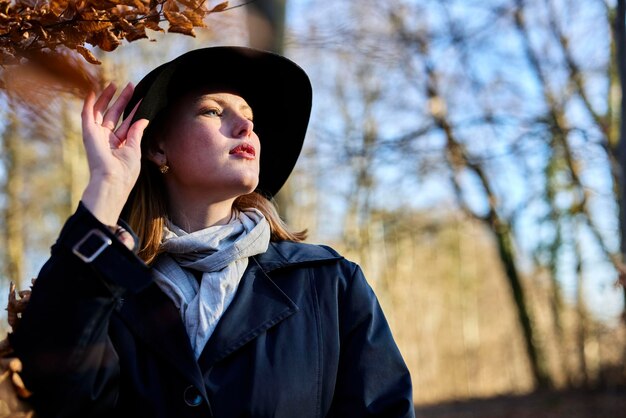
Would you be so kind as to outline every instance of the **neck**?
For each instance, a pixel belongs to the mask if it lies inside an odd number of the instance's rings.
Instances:
[[[184,230],[189,233],[197,231],[212,226],[226,224],[231,218],[234,199],[214,202],[209,199],[205,196],[201,198],[183,198],[170,195],[170,200],[168,206],[169,215],[173,223]]]

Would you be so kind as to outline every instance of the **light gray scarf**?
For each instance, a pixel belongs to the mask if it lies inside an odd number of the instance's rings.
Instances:
[[[214,226],[188,234],[171,223],[164,228],[164,235],[161,246],[164,252],[158,258],[152,267],[152,274],[157,284],[173,301],[179,310],[188,334],[197,360],[222,315],[233,299],[239,283],[248,264],[248,257],[265,252],[268,247],[270,239],[270,227],[262,213],[255,209],[247,209],[242,212],[235,210],[228,224]],[[199,284],[191,270],[202,271],[202,280]]]

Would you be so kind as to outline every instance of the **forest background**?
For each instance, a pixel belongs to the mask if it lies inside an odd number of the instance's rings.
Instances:
[[[89,47],[78,52],[101,65],[87,64],[75,51],[60,49],[69,66],[48,65],[45,79],[2,57],[0,207],[2,287],[13,281],[25,289],[40,268],[65,219],[74,211],[88,177],[80,136],[80,95],[71,83],[55,87],[44,83],[85,75],[102,80],[137,81],[151,68],[190,49],[219,44],[251,45],[283,53],[302,65],[312,78],[315,103],[305,148],[292,179],[277,198],[282,215],[296,228],[309,228],[310,241],[329,243],[362,266],[377,293],[413,377],[417,407],[478,398],[506,399],[498,408],[516,408],[512,395],[579,392],[583,390],[606,395],[588,416],[613,416],[601,409],[624,392],[626,347],[623,277],[624,225],[622,206],[626,164],[623,92],[626,78],[626,42],[623,0],[358,0],[259,0],[247,3],[231,3],[225,10],[206,15],[203,29],[170,30],[175,33],[146,32],[149,39],[122,42],[110,51]],[[221,3],[208,1],[208,10]]]

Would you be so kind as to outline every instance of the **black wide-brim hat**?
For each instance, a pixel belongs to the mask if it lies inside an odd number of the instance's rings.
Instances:
[[[254,112],[254,130],[260,138],[261,150],[259,184],[256,190],[266,196],[271,198],[281,189],[292,171],[301,151],[311,111],[312,91],[309,79],[303,69],[285,57],[270,52],[244,47],[221,46],[193,50],[152,70],[136,86],[133,95],[124,112],[124,118],[130,113],[138,101],[143,99],[133,119],[147,118],[151,123],[163,117],[166,108],[182,95],[196,88],[207,87],[216,91],[235,93],[245,99]],[[144,135],[150,133],[150,126]]]

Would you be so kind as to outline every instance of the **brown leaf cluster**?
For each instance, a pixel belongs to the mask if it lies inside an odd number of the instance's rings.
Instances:
[[[27,290],[16,292],[16,285],[11,281],[9,291],[7,307],[6,309],[8,313],[8,322],[14,331],[18,327],[21,315],[25,310],[31,295],[31,290]],[[7,337],[0,342],[0,358],[4,358],[14,352]],[[31,281],[34,285],[35,278]]]
[[[18,373],[22,372],[22,363],[18,358],[14,357],[8,357],[10,358],[5,358],[0,361],[0,365],[4,371],[0,376],[0,383],[4,381],[5,378],[10,378],[15,389],[17,393],[20,398],[29,398],[32,394],[25,386],[21,378]]]
[[[0,418],[30,418],[34,417],[34,412],[31,406],[23,401],[33,395],[25,386],[23,381],[19,373],[22,371],[22,363],[18,358],[14,357],[0,359]]]
[[[44,118],[48,115],[51,103],[59,97],[58,92],[69,93],[82,98],[90,91],[98,91],[102,83],[96,67],[88,64],[101,64],[93,52],[95,47],[106,52],[114,51],[124,40],[130,42],[148,37],[147,30],[171,32],[194,36],[194,28],[205,26],[204,19],[208,14],[222,11],[228,8],[228,2],[222,2],[211,9],[206,8],[205,0],[0,0],[0,89],[9,95],[19,107],[27,109],[37,118]]]
[[[11,281],[9,291],[7,308],[6,309],[8,313],[8,322],[10,326],[14,329],[18,326],[21,315],[25,310],[31,295],[31,290],[24,290],[17,292],[15,284]],[[34,285],[35,278],[30,282]]]
[[[62,47],[78,52],[84,59],[93,64],[99,64],[98,60],[87,45],[93,46],[108,52],[115,50],[124,39],[129,42],[148,37],[145,30],[162,31],[161,22],[168,22],[167,31],[194,36],[194,27],[205,27],[204,19],[208,14],[225,10],[229,3],[224,2],[211,9],[207,8],[204,0],[0,0],[0,67],[15,64],[29,58],[35,52],[49,51],[53,52]]]
[[[31,418],[35,416],[31,406],[23,401],[33,395],[26,387],[20,375],[22,368],[22,364],[19,358],[13,356],[13,351],[10,345],[8,338],[0,341],[0,418]],[[31,294],[30,290],[16,292],[16,287],[12,281],[10,287],[7,307],[9,324],[15,329],[18,325],[20,316],[26,307]]]

